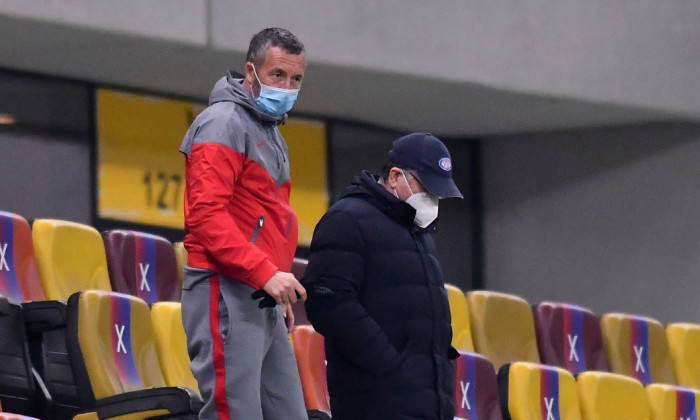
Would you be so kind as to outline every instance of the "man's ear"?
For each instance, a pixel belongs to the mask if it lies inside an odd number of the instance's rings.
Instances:
[[[392,167],[388,174],[387,185],[393,189],[395,189],[397,185],[401,171],[400,169],[396,167]]]
[[[244,83],[249,86],[251,91],[257,95],[258,92],[254,92],[260,87],[256,86],[256,79],[253,70],[253,66],[252,62],[246,62],[245,67]]]

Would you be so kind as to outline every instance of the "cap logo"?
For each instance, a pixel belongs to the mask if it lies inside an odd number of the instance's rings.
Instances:
[[[450,171],[451,169],[451,159],[446,157],[439,160],[439,164],[440,168],[446,171]]]

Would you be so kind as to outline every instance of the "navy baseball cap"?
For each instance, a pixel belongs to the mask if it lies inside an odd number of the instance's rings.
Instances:
[[[415,170],[422,185],[434,196],[445,198],[464,198],[452,179],[452,164],[449,152],[445,145],[438,139],[430,133],[412,133],[395,140],[388,157],[401,166]]]

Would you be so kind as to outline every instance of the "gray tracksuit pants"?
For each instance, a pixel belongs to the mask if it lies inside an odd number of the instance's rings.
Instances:
[[[307,420],[307,416],[297,366],[288,336],[281,307],[260,309],[257,302],[251,298],[254,288],[208,270],[185,267],[182,300],[182,315],[192,370],[205,403],[199,419],[262,420]]]

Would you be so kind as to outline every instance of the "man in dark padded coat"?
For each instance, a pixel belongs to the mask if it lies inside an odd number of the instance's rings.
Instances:
[[[452,360],[459,354],[450,346],[452,334],[449,308],[442,274],[431,235],[435,231],[439,198],[463,197],[452,179],[452,167],[449,152],[442,142],[430,134],[413,133],[396,140],[381,174],[363,171],[322,218],[314,232],[308,266],[303,283],[307,290],[306,312],[315,329],[325,337],[328,383],[333,420],[402,419],[453,419],[454,371]]]

